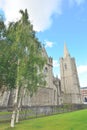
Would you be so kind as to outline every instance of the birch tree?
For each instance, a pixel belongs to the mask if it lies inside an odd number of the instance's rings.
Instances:
[[[45,85],[45,81],[43,79],[43,74],[42,72],[44,65],[46,62],[45,58],[42,55],[42,48],[41,44],[38,39],[37,39],[35,35],[35,30],[34,32],[33,27],[28,18],[28,14],[26,8],[25,11],[21,10],[20,11],[20,12],[22,15],[21,19],[19,21],[10,23],[6,33],[7,41],[10,45],[10,47],[12,54],[13,61],[14,63],[12,67],[12,64],[11,65],[11,70],[13,66],[15,67],[15,72],[11,73],[15,75],[14,79],[14,83],[12,87],[10,83],[10,87],[12,88],[16,88],[16,93],[15,97],[14,104],[13,112],[11,120],[11,127],[14,127],[16,115],[17,114],[18,116],[17,112],[17,108],[20,106],[21,108],[21,96],[19,95],[20,93],[21,88],[23,87],[25,82],[23,82],[23,80],[26,81],[26,90],[29,91],[31,97],[36,90],[37,92],[38,87]],[[18,118],[19,118],[17,115],[17,119],[16,122],[18,122]],[[12,61],[10,62],[12,63]]]

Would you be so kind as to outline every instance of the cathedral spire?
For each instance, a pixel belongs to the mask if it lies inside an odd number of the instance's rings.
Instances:
[[[66,43],[64,43],[64,58],[67,58],[65,57],[70,56],[69,52],[67,48]]]

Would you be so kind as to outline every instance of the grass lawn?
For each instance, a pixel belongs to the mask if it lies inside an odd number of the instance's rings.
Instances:
[[[13,113],[11,112],[5,111],[7,112],[0,112],[0,115],[7,115]]]
[[[6,123],[8,124],[3,124],[5,123],[1,124],[0,122],[0,130],[87,130],[87,110],[79,110],[81,111],[72,112],[63,114],[59,114],[57,115],[51,116],[40,118],[28,120],[22,121],[18,124],[16,124],[15,128],[9,128],[10,124]]]
[[[10,116],[8,116],[12,114],[12,112],[7,112],[8,111],[0,112],[0,121],[5,121],[9,119],[10,120]],[[7,118],[5,118],[5,116],[7,116]],[[3,118],[4,117],[4,118]]]

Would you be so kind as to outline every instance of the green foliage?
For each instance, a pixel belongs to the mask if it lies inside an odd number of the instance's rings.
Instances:
[[[2,21],[0,21],[0,31],[5,28],[4,22]]]
[[[43,74],[42,72],[44,65],[46,62],[45,58],[42,55],[42,48],[41,44],[35,36],[35,32],[33,29],[33,27],[28,19],[28,15],[27,10],[23,11],[24,10],[20,10],[20,12],[22,15],[21,19],[19,21],[15,22],[11,22],[6,30],[6,39],[0,41],[0,66],[0,82],[1,87],[4,85],[11,89],[16,87],[18,81],[20,87],[23,86],[24,86],[26,80],[26,86],[32,95],[37,89],[38,87],[42,85],[42,86],[45,85],[45,81],[43,79]]]
[[[16,77],[14,76],[16,75],[15,70],[16,72],[16,68],[17,64],[16,67],[14,61],[13,63],[13,58],[11,50],[11,46],[9,46],[5,40],[1,40],[3,41],[0,41],[0,88],[4,85],[5,86],[9,86],[10,87],[14,85],[15,83],[14,84],[15,80]]]
[[[6,29],[3,21],[0,20],[0,43],[3,38],[1,37],[5,37],[5,35],[6,31],[5,33]]]

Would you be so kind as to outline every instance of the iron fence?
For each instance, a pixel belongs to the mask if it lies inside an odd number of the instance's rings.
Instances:
[[[74,111],[78,110],[87,109],[87,105],[85,104],[63,104],[65,105],[50,106],[30,106],[32,107],[26,106],[22,106],[20,113],[19,120],[23,120],[35,118],[46,116],[57,114],[68,112]],[[1,110],[0,115],[0,122],[10,121],[12,113],[12,111],[13,107],[0,107],[0,112]]]

